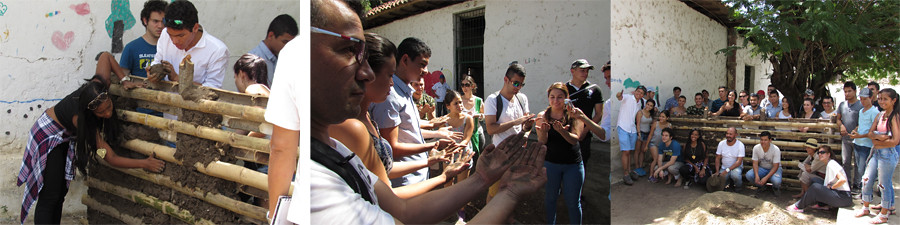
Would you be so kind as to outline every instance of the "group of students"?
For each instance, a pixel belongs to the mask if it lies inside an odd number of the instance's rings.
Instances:
[[[146,30],[145,34],[125,46],[120,63],[108,51],[98,55],[95,75],[77,89],[41,115],[32,127],[17,180],[17,185],[26,185],[19,221],[24,222],[31,206],[36,202],[35,224],[60,223],[64,200],[69,184],[74,177],[76,168],[84,174],[88,165],[98,156],[96,149],[107,149],[99,156],[112,166],[124,168],[141,168],[154,172],[161,172],[166,164],[152,156],[144,159],[134,159],[118,156],[110,144],[119,135],[121,130],[115,107],[109,95],[109,88],[114,79],[118,80],[126,90],[145,87],[147,83],[129,80],[129,74],[148,78],[149,83],[164,79],[178,81],[178,63],[191,54],[194,65],[194,84],[221,88],[227,66],[228,50],[224,43],[204,31],[197,18],[197,10],[190,1],[180,0],[169,3],[159,0],[150,0],[145,3],[140,15]],[[277,56],[281,48],[297,34],[298,28],[295,21],[289,15],[280,15],[270,24],[267,36],[256,49],[238,59],[233,66],[236,88],[243,93],[268,95]],[[151,65],[162,64],[158,71],[150,72]],[[157,114],[151,110],[139,110],[148,113]],[[265,134],[249,134],[262,138]]]
[[[624,102],[620,109],[618,129],[625,175],[624,184],[631,185],[638,177],[645,176],[644,152],[650,151],[653,160],[649,167],[651,183],[666,178],[668,184],[675,180],[677,186],[684,184],[685,189],[691,182],[704,183],[712,176],[721,175],[734,185],[735,190],[740,190],[744,178],[763,188],[767,182],[772,184],[777,196],[780,192],[781,180],[780,149],[772,143],[772,135],[766,130],[759,135],[760,143],[753,148],[753,169],[742,175],[744,145],[734,138],[738,135],[735,128],[728,129],[725,139],[717,147],[714,171],[708,168],[709,161],[701,130],[692,129],[686,145],[672,139],[672,125],[667,120],[672,116],[690,115],[695,116],[735,116],[745,120],[759,120],[763,118],[780,118],[835,119],[839,122],[842,139],[842,162],[830,162],[822,156],[835,158],[829,146],[819,146],[814,138],[807,142],[808,157],[801,166],[800,179],[803,191],[794,197],[802,200],[788,208],[797,212],[801,208],[821,202],[837,207],[850,206],[850,192],[860,192],[865,207],[857,216],[868,215],[875,180],[879,181],[884,200],[891,200],[871,208],[881,210],[872,223],[886,223],[888,210],[893,212],[893,189],[890,183],[891,175],[900,155],[900,148],[895,147],[900,139],[891,135],[895,124],[897,92],[889,88],[879,91],[879,85],[873,81],[858,91],[854,82],[846,82],[843,86],[845,100],[835,109],[834,100],[829,95],[816,100],[813,90],[806,90],[801,110],[791,110],[788,97],[779,98],[779,93],[772,84],[768,88],[768,98],[760,101],[760,94],[756,93],[747,95],[747,91],[738,92],[722,87],[718,89],[720,98],[710,102],[704,91],[695,94],[695,105],[684,108],[686,98],[680,95],[681,90],[678,86],[673,89],[674,96],[668,100],[663,110],[658,108],[645,87],[639,87],[630,94],[618,93],[617,98]],[[774,130],[808,132],[809,128],[774,127]],[[832,163],[840,168],[831,168]],[[840,202],[830,201],[839,198]]]

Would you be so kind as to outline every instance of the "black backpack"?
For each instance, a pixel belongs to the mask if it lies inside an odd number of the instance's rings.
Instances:
[[[367,183],[362,178],[353,166],[349,161],[356,155],[352,154],[346,157],[341,156],[337,151],[319,140],[312,138],[311,141],[311,149],[310,156],[312,160],[319,163],[337,174],[357,193],[361,195],[363,199],[373,204],[375,204],[372,197],[369,192]]]
[[[496,120],[498,120],[504,109],[502,101],[503,96],[499,92],[495,92],[496,98],[496,108],[497,106]],[[515,96],[516,100],[523,112],[525,112],[524,106],[521,103],[521,99],[520,97],[521,93],[517,93]]]

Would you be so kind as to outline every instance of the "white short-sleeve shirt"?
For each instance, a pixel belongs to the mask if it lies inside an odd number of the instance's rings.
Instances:
[[[775,145],[770,143],[769,151],[763,151],[762,145],[758,144],[753,147],[752,160],[758,161],[759,167],[767,169],[773,169],[774,163],[781,163],[781,156],[780,149]]]
[[[528,102],[527,97],[523,94],[514,96],[511,101],[506,99],[495,92],[487,97],[484,103],[485,115],[497,115],[497,100],[501,98],[504,108],[501,115],[497,117],[497,123],[500,124],[517,119],[524,116],[527,113],[529,113]],[[522,126],[518,125],[504,131],[492,135],[492,142],[495,146],[497,145],[506,138],[522,131]]]
[[[312,162],[310,170],[310,224],[394,224],[393,216],[380,208],[375,191],[375,182],[379,181],[377,176],[366,169],[359,157],[353,157],[349,162],[357,169],[367,186],[374,203],[370,203],[357,193],[337,174],[316,162]],[[337,140],[330,139],[335,145],[335,149],[341,156],[348,156],[353,153]]]
[[[635,118],[639,110],[642,108],[633,95],[629,94],[623,94],[623,96],[619,110],[617,126],[621,128],[625,131],[631,133],[637,133],[637,128],[635,122]]]
[[[207,87],[222,88],[224,78],[227,69],[230,68],[227,64],[229,53],[227,46],[223,42],[204,30],[201,38],[196,45],[186,51],[177,48],[172,42],[170,37],[167,32],[167,27],[162,32],[158,41],[156,54],[151,65],[159,64],[163,60],[170,62],[178,73],[180,71],[179,64],[187,55],[191,55],[191,60],[194,64],[194,70],[193,81]]]
[[[735,144],[730,146],[727,144],[727,140],[722,140],[718,145],[716,153],[718,155],[722,155],[722,159],[721,170],[728,168],[734,164],[738,160],[739,156],[741,158],[745,157],[745,145],[739,140],[735,140]]]

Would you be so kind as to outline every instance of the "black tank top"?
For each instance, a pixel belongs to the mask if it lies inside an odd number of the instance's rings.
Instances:
[[[579,143],[577,141],[574,145],[567,142],[559,132],[552,128],[548,132],[548,139],[546,144],[547,148],[547,153],[545,157],[545,160],[552,163],[563,164],[575,164],[582,161]]]
[[[72,120],[73,116],[77,115],[78,109],[77,105],[78,103],[78,97],[81,93],[81,89],[78,89],[67,96],[54,106],[54,112],[59,122],[66,130],[70,134],[75,135],[77,129],[76,128]]]

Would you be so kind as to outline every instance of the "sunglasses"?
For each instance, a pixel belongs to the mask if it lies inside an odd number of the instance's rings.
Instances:
[[[87,108],[92,111],[97,109],[102,103],[109,99],[108,97],[108,93],[106,92],[102,92],[94,99],[92,101],[88,103]]]
[[[470,87],[473,85],[470,83],[462,83],[461,85],[464,87]]]
[[[357,38],[344,35],[334,32],[315,27],[311,27],[311,31],[314,33],[324,34],[336,37],[355,42],[354,47],[355,48],[354,53],[356,61],[361,64],[365,61],[368,57],[367,51],[365,51],[365,41],[361,40]]]
[[[819,151],[816,153],[822,155],[820,154],[825,154],[828,152],[824,151]]]
[[[525,84],[524,82],[514,81],[513,83],[513,87],[519,88],[520,87],[524,86]]]
[[[747,95],[741,95],[739,96],[740,98],[749,97]]]

